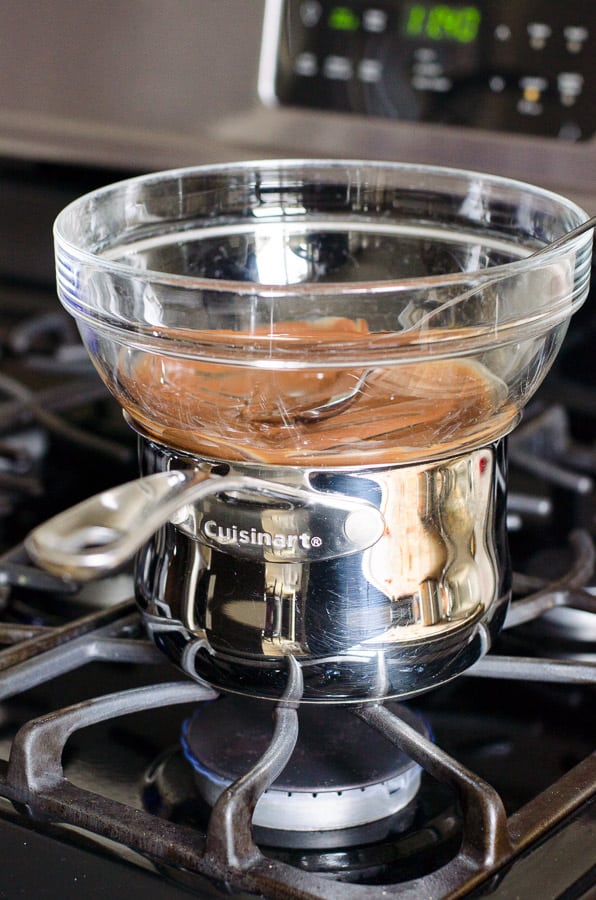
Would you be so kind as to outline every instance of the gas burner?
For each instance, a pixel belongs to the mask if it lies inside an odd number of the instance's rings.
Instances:
[[[392,831],[397,816],[409,807],[420,787],[421,768],[379,734],[370,730],[364,723],[344,708],[325,708],[302,706],[299,714],[300,728],[298,742],[287,768],[258,801],[253,821],[265,842],[275,846],[326,847],[364,843]],[[202,797],[213,806],[223,791],[257,762],[267,748],[272,732],[272,704],[235,697],[222,697],[216,701],[200,706],[185,723],[182,740],[185,755],[194,768],[196,785]],[[428,733],[425,724],[410,712],[402,710],[403,716],[422,734]]]
[[[455,855],[462,837],[462,821],[453,793],[423,773],[420,789],[415,799],[406,808],[380,823],[328,832],[274,832],[252,823],[254,838],[264,855],[304,871],[323,873],[361,884],[381,880],[400,882],[413,877],[422,877]],[[201,834],[207,830],[211,808],[196,790],[195,774],[179,746],[172,746],[157,758],[147,772],[143,793],[144,805],[149,812],[173,822],[191,827]]]
[[[462,839],[462,820],[454,792],[425,774],[393,746],[346,709],[300,707],[300,739],[287,770],[260,799],[251,825],[255,841],[265,856],[307,872],[326,874],[358,885],[422,877],[455,855]],[[232,697],[223,697],[198,707],[184,725],[185,736],[191,731],[194,741],[211,745],[200,749],[205,757],[211,754],[218,769],[226,768],[236,777],[238,772],[258,760],[259,753],[268,743],[267,722],[271,720],[272,704]],[[146,772],[142,794],[144,806],[149,812],[178,825],[189,826],[199,833],[207,832],[212,808],[197,789],[196,760],[190,765],[186,736],[181,745],[173,745],[160,754]],[[357,794],[377,793],[366,769],[367,761],[387,783],[400,781],[399,766],[417,783],[416,797],[408,802],[402,794],[404,806],[381,820],[350,827],[329,829],[316,823],[318,817],[338,815],[333,805],[341,802],[342,796],[351,795],[358,809]],[[312,774],[316,769],[324,782],[315,793],[302,789],[298,812],[309,815],[303,830],[289,830],[287,826],[297,824],[288,785],[291,778],[302,787],[311,787]],[[271,811],[270,794],[279,795],[273,806],[273,815],[285,806],[280,824],[276,828],[264,827],[258,821]],[[389,704],[424,734],[428,732],[421,719],[397,704]],[[228,730],[224,750],[217,754],[216,736],[210,731],[212,724],[219,735]],[[321,715],[330,716],[338,728],[326,725],[317,733]],[[329,784],[347,783],[350,777],[354,784],[341,794]],[[321,754],[321,745],[331,740],[338,752]],[[241,746],[233,746],[231,738],[241,734]],[[217,783],[201,793],[221,790]],[[227,729],[220,726],[220,714],[227,724]]]

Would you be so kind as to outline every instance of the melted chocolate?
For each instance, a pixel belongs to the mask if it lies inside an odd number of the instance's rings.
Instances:
[[[303,352],[299,368],[266,368],[252,364],[220,364],[147,353],[131,360],[130,353],[124,358],[115,390],[121,403],[146,432],[162,443],[201,456],[287,465],[352,465],[408,462],[451,455],[469,447],[483,445],[509,431],[518,412],[507,396],[506,386],[477,361],[465,359],[432,359],[366,368],[308,366],[309,356],[320,355],[322,346],[339,342],[366,341],[370,336],[363,320],[326,319],[313,322],[279,323],[272,335],[289,341],[295,354],[298,341]],[[334,400],[348,398],[318,418],[309,416],[312,411]]]

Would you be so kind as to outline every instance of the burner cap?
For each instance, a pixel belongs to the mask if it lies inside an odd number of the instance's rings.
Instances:
[[[258,801],[253,821],[255,826],[272,830],[298,832],[343,830],[385,819],[405,808],[415,796],[420,784],[421,768],[385,738],[344,707],[303,705],[299,711],[299,735],[296,747],[287,767],[272,786]],[[270,703],[231,696],[200,705],[184,725],[182,741],[185,754],[195,770],[195,779],[201,796],[212,806],[227,786],[249,770],[267,749],[273,732],[273,707]],[[422,733],[426,733],[425,725],[413,715],[399,706],[400,714]]]

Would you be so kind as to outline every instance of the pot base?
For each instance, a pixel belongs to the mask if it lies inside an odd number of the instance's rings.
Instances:
[[[404,700],[437,687],[459,676],[482,657],[490,648],[501,628],[507,611],[509,598],[507,593],[492,606],[490,618],[483,616],[432,642],[377,649],[373,651],[355,650],[340,656],[318,659],[293,657],[301,667],[303,684],[302,703],[359,704],[389,699]],[[276,701],[282,699],[290,678],[290,669],[287,657],[249,659],[213,650],[205,639],[191,634],[182,623],[150,616],[145,612],[145,623],[153,641],[185,674],[198,681],[205,681],[220,692]]]

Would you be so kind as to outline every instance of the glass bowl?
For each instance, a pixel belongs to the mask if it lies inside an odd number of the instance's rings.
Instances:
[[[448,457],[492,442],[510,431],[555,358],[571,316],[588,294],[592,234],[584,234],[560,249],[533,258],[530,254],[588,218],[573,202],[542,189],[505,178],[438,167],[356,161],[281,160],[182,169],[138,177],[103,188],[75,201],[58,216],[55,231],[59,299],[77,321],[83,341],[102,379],[139,430],[160,443],[201,457],[287,466],[343,466],[409,463]]]

